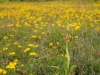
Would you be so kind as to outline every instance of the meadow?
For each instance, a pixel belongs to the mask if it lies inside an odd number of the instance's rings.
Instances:
[[[70,38],[68,47],[70,58],[70,66],[74,65],[76,66],[73,71],[74,72],[70,75],[100,75],[100,3],[87,3],[59,2],[41,2],[37,3],[37,2],[28,3],[22,2],[24,3],[1,3],[0,6],[0,75],[65,75],[65,70],[64,70],[66,66],[64,64],[65,61],[67,56],[66,53],[66,39],[65,41],[66,35],[66,30],[69,24],[69,31],[68,33],[70,34],[69,38]]]

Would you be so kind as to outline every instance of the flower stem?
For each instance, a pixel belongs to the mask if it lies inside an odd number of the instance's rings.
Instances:
[[[67,29],[66,42],[66,55],[65,53],[66,57],[65,64],[66,64],[65,71],[65,75],[69,75],[70,67],[69,69],[70,61],[70,57],[68,49],[69,39],[70,41],[69,29],[69,25],[68,23]]]

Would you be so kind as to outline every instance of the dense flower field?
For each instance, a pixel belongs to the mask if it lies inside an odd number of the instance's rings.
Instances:
[[[52,2],[46,3],[4,3],[0,4],[0,75],[51,75],[64,75],[64,67],[63,62],[66,56],[68,55],[65,55],[65,41],[64,39],[66,35],[66,29],[69,24],[70,28],[69,34],[70,32],[69,50],[71,58],[71,65],[76,65],[75,72],[74,70],[73,75],[100,75],[100,3],[90,3],[84,4],[76,3],[72,3],[64,2],[66,3],[60,2],[62,3],[56,2]]]

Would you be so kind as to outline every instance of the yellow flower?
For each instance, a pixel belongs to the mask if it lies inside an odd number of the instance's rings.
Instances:
[[[79,30],[80,28],[80,26],[78,25],[76,26],[75,26],[74,30]]]
[[[38,48],[38,45],[35,45],[35,48]]]
[[[30,50],[30,48],[27,48],[23,51],[26,52]]]
[[[18,59],[16,59],[13,61],[17,63],[18,61]]]
[[[51,26],[55,26],[55,24],[51,24]]]
[[[49,46],[53,46],[53,43],[49,43]]]
[[[18,48],[22,48],[22,46],[20,45],[18,45]]]
[[[12,27],[12,31],[16,32],[17,31],[13,28]]]
[[[38,29],[42,30],[44,28],[41,27]]]
[[[5,45],[8,46],[10,46],[10,44]]]
[[[22,68],[24,65],[25,64],[21,64]]]
[[[8,50],[8,48],[6,47],[4,48],[2,49],[4,50]]]
[[[62,28],[65,28],[65,26],[62,26]]]
[[[0,74],[4,74],[3,75],[7,73],[7,71],[0,68]]]
[[[15,35],[10,34],[10,37],[13,37]]]
[[[4,39],[8,39],[8,36],[4,36]]]
[[[30,26],[31,26],[29,23],[25,22],[24,25],[25,27]]]
[[[31,44],[28,44],[29,47],[33,47],[35,45]]]
[[[20,27],[22,26],[18,23],[20,22],[16,23],[16,27]]]
[[[6,70],[2,70],[2,74],[6,74],[8,72]]]
[[[9,24],[6,26],[11,27],[13,26],[13,24]]]
[[[61,53],[60,55],[63,56],[65,55]]]
[[[38,30],[34,30],[34,33],[38,32]]]
[[[42,34],[47,34],[44,32],[42,32]]]
[[[0,74],[1,74],[3,70],[0,68]]]
[[[16,64],[12,62],[10,62],[6,67],[6,68],[15,69],[15,66]]]
[[[15,55],[16,53],[15,52],[11,52],[10,55]]]
[[[31,56],[36,56],[36,53],[35,52],[31,52],[30,55]]]
[[[59,45],[61,43],[58,42],[55,44]]]
[[[38,37],[36,35],[32,35],[34,36],[31,36],[31,38],[35,38],[34,39]]]
[[[7,68],[11,69],[15,69],[15,68],[17,64],[18,60],[17,59],[15,60],[14,61],[9,63],[6,67]]]
[[[91,27],[94,27],[94,25],[90,24]]]
[[[41,36],[38,36],[38,39],[41,39]]]
[[[77,36],[73,37],[77,39],[79,37]]]
[[[58,26],[61,26],[62,21],[58,21],[56,22]]]
[[[14,45],[17,45],[18,43],[19,42],[14,42]]]

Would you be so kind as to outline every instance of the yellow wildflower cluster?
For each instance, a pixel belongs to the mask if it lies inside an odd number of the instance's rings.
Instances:
[[[15,69],[18,62],[17,58],[15,61],[14,59],[14,61],[9,63],[6,67],[7,68],[11,69]]]
[[[10,52],[10,54],[11,56],[17,54],[14,52]]]
[[[30,50],[30,48],[27,48],[23,51],[26,52]]]
[[[67,57],[66,56],[68,55],[64,55],[63,51],[65,46],[64,41],[63,39],[66,34],[66,30],[68,24],[70,27],[71,36],[65,39],[69,40],[70,37],[71,42],[70,44],[74,47],[72,48],[78,49],[75,47],[79,46],[83,48],[85,46],[79,44],[82,43],[83,43],[85,39],[84,40],[85,36],[87,38],[86,40],[87,42],[90,38],[96,41],[91,41],[91,43],[95,46],[96,46],[93,42],[98,41],[100,29],[100,3],[96,3],[90,4],[91,3],[85,5],[75,4],[67,2],[60,2],[62,3],[56,2],[50,2],[48,3],[6,3],[0,4],[0,47],[1,51],[0,52],[0,59],[4,58],[4,62],[1,66],[5,67],[5,64],[7,64],[7,61],[14,60],[15,58],[19,58],[21,60],[20,62],[19,60],[20,64],[28,65],[23,63],[25,63],[24,59],[25,57],[25,60],[33,59],[34,55],[40,57],[36,54],[46,54],[44,53],[48,50],[51,50],[51,54],[50,56],[62,53],[61,56]],[[18,61],[14,61],[12,62],[10,62],[6,67],[6,68],[15,69]],[[1,75],[6,74],[6,71],[2,69],[0,69],[0,73]],[[55,49],[56,53],[52,51],[55,51],[52,49]],[[46,55],[49,56],[49,53]],[[61,51],[58,49],[62,49]],[[89,34],[89,38],[88,35],[88,33]],[[81,42],[82,39],[83,42]],[[88,46],[91,47],[91,45]],[[94,34],[96,35],[91,35]],[[82,36],[81,38],[79,37]],[[80,42],[78,43],[79,40]]]
[[[32,44],[28,44],[29,47],[34,47],[34,45]]]
[[[35,52],[31,52],[30,55],[31,56],[36,56],[36,53]]]
[[[4,47],[3,50],[8,50],[8,47]]]
[[[18,45],[18,42],[14,42],[14,45]]]
[[[75,26],[75,30],[81,29],[80,28],[80,26]]]
[[[53,43],[49,43],[49,46],[53,46]]]
[[[0,74],[2,75],[4,75],[8,72],[5,70],[0,68]]]

